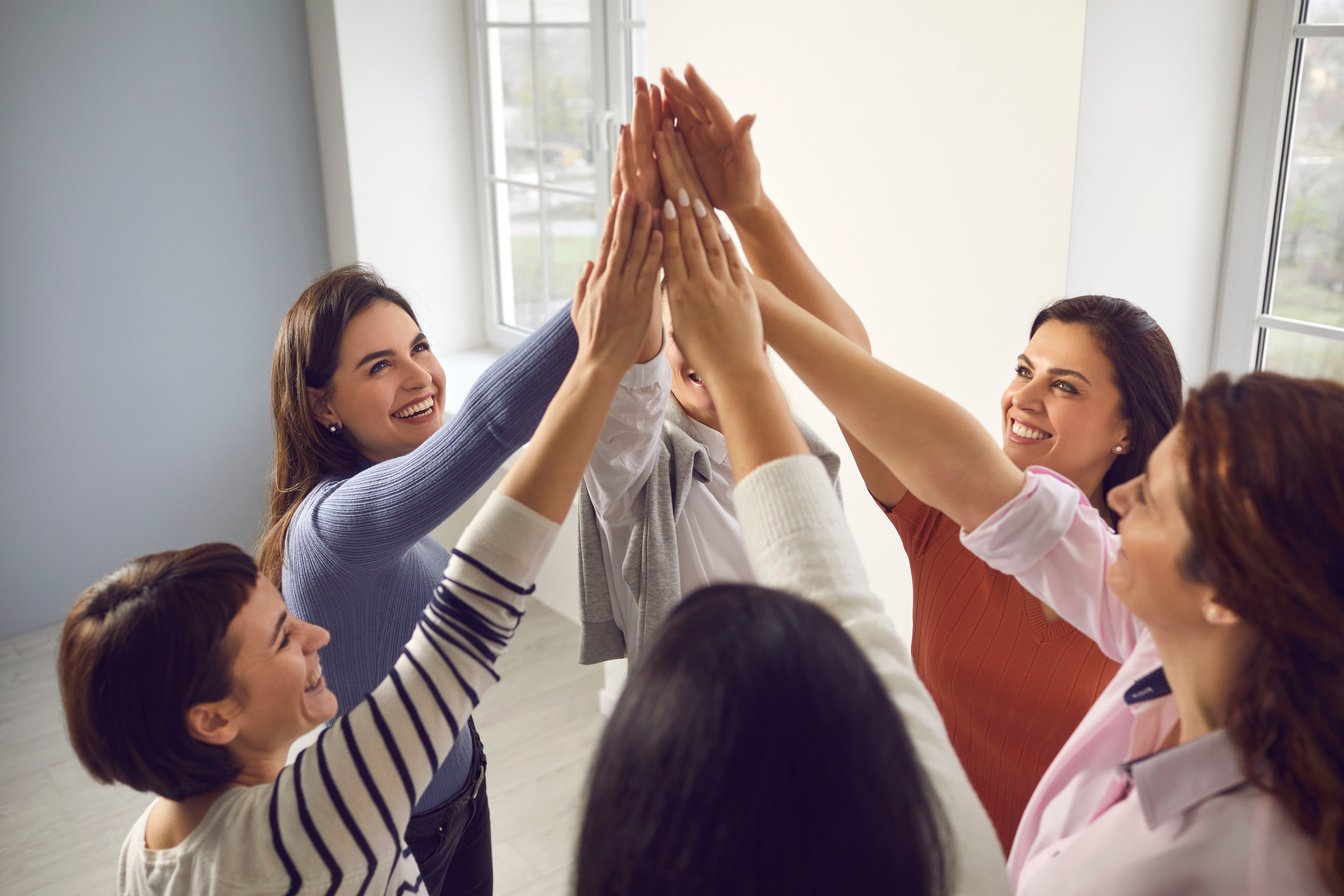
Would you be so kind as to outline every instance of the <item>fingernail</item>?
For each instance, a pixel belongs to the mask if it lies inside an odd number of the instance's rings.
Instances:
[[[665,200],[663,211],[665,218],[669,220],[672,220],[676,218],[676,210],[670,198]]]
[[[699,198],[696,198],[694,202],[694,212],[698,218],[704,218],[707,214],[706,208],[703,203]]]
[[[680,188],[678,192],[678,202],[683,208],[690,206],[690,198],[686,188]]]
[[[729,242],[731,238],[727,230],[716,217],[716,224],[718,231],[719,238],[725,242]]]

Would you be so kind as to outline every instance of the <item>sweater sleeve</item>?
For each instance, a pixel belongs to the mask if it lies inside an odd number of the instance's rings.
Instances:
[[[761,584],[792,592],[816,603],[836,618],[856,642],[884,684],[900,714],[925,771],[945,813],[952,854],[953,892],[968,894],[1009,893],[1003,856],[995,832],[954,752],[935,705],[915,673],[906,645],[899,638],[879,599],[870,591],[856,547],[836,495],[820,463],[815,457],[797,456],[776,460],[753,471],[737,485],[736,503],[749,558]]]
[[[402,835],[416,800],[449,750],[483,692],[499,678],[493,667],[521,620],[525,597],[560,527],[513,500],[495,493],[464,534],[413,635],[390,673],[368,697],[319,737],[273,784],[269,809],[270,839],[297,893],[306,874],[369,881],[382,867],[384,876],[401,859]]]
[[[294,518],[287,540],[298,550],[324,549],[325,554],[353,567],[375,568],[399,556],[443,521],[479,489],[507,458],[529,439],[574,360],[578,339],[565,309],[491,365],[471,389],[460,411],[420,446],[407,455],[376,464],[331,488],[318,490]]]

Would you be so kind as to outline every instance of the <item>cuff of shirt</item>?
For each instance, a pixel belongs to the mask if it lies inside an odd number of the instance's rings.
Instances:
[[[664,337],[663,344],[658,353],[653,358],[646,362],[633,365],[622,378],[620,386],[626,389],[635,389],[644,388],[662,383],[670,383],[670,367],[666,359],[666,337]]]
[[[1013,576],[1032,568],[1060,541],[1072,522],[1080,504],[1087,506],[1086,499],[1072,482],[1047,468],[1031,467],[1018,494],[972,531],[961,533],[961,542],[971,552],[997,571]]]

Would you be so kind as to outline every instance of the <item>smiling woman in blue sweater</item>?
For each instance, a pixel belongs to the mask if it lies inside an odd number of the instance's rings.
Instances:
[[[261,572],[280,584],[285,603],[298,615],[331,631],[333,643],[324,653],[327,680],[345,714],[374,688],[396,660],[450,554],[429,534],[487,481],[501,463],[529,439],[575,357],[576,336],[568,311],[560,313],[486,371],[450,421],[443,406],[445,375],[408,302],[367,267],[352,265],[329,272],[310,285],[286,315],[276,342],[272,372],[275,457],[268,530],[258,551]],[[431,893],[489,894],[493,882],[484,753],[473,726],[469,736],[459,738],[420,799],[405,833]]]

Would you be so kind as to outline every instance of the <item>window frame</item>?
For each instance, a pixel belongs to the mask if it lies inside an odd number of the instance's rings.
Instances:
[[[1239,373],[1261,369],[1269,330],[1276,330],[1344,342],[1344,328],[1278,316],[1270,313],[1289,166],[1294,116],[1304,37],[1344,37],[1344,25],[1306,24],[1308,0],[1256,0],[1253,7],[1243,83],[1243,97],[1224,245],[1221,283],[1212,350],[1213,369]]]
[[[487,0],[468,0],[469,59],[474,135],[475,176],[480,230],[480,254],[485,292],[483,299],[484,334],[488,345],[505,350],[525,338],[531,330],[504,322],[505,278],[499,242],[502,235],[496,189],[502,183],[536,190],[541,194],[539,227],[543,238],[543,283],[549,283],[550,272],[544,243],[547,193],[590,196],[573,189],[550,186],[539,179],[535,185],[492,172],[495,133],[492,109],[489,45],[489,28],[530,29],[561,27],[588,30],[592,52],[590,79],[593,86],[593,111],[588,125],[594,148],[593,218],[599,233],[610,201],[610,181],[620,124],[626,120],[633,97],[634,31],[644,29],[644,20],[632,14],[637,0],[589,0],[589,22],[563,25],[536,21],[537,0],[528,0],[531,12],[529,23],[489,22],[486,15]],[[537,83],[538,42],[532,41],[533,84]],[[542,134],[539,121],[534,128],[539,141]]]

